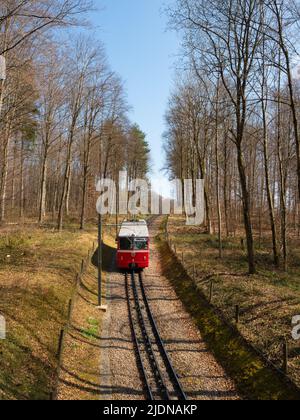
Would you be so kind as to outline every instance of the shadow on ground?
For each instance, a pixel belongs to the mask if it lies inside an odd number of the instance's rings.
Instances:
[[[115,265],[111,263],[113,262],[115,258],[116,254],[116,249],[111,247],[104,243],[102,243],[103,257],[103,271],[108,272],[115,272],[116,270]],[[98,248],[97,248],[94,253],[92,257],[91,261],[94,267],[98,268]]]

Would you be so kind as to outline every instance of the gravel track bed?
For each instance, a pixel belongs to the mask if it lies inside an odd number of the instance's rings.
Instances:
[[[165,277],[163,277],[160,265],[160,256],[156,248],[154,238],[158,233],[161,220],[157,219],[151,226],[152,245],[151,246],[151,265],[149,269],[145,271],[144,282],[150,305],[161,335],[168,351],[173,364],[180,378],[183,387],[189,399],[202,400],[235,400],[240,398],[232,381],[226,375],[223,369],[208,350],[201,337],[201,335],[190,316],[186,312],[181,301],[178,298],[173,288]]]
[[[129,323],[128,308],[126,296],[125,281],[125,277],[122,273],[113,272],[108,274],[109,293],[107,301],[109,313],[105,315],[110,319],[102,333],[101,356],[102,363],[101,370],[101,400],[144,400],[144,394],[139,371],[137,366],[135,352]]]

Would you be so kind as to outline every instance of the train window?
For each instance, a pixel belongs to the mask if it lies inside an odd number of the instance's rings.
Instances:
[[[133,248],[133,244],[131,239],[129,238],[127,238],[123,237],[125,238],[120,238],[120,250],[132,250]]]
[[[135,239],[135,249],[138,250],[147,250],[148,248],[148,243],[147,239]]]

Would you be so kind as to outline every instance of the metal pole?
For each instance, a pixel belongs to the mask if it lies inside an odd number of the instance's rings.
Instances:
[[[98,218],[98,306],[102,308],[102,217],[99,213]]]

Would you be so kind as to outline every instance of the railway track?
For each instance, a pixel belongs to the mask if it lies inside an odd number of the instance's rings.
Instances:
[[[133,271],[130,273],[125,274],[126,290],[130,322],[135,346],[142,379],[144,384],[144,389],[147,400],[186,400],[187,398],[172,364],[160,335],[147,298],[143,278],[143,273]]]

